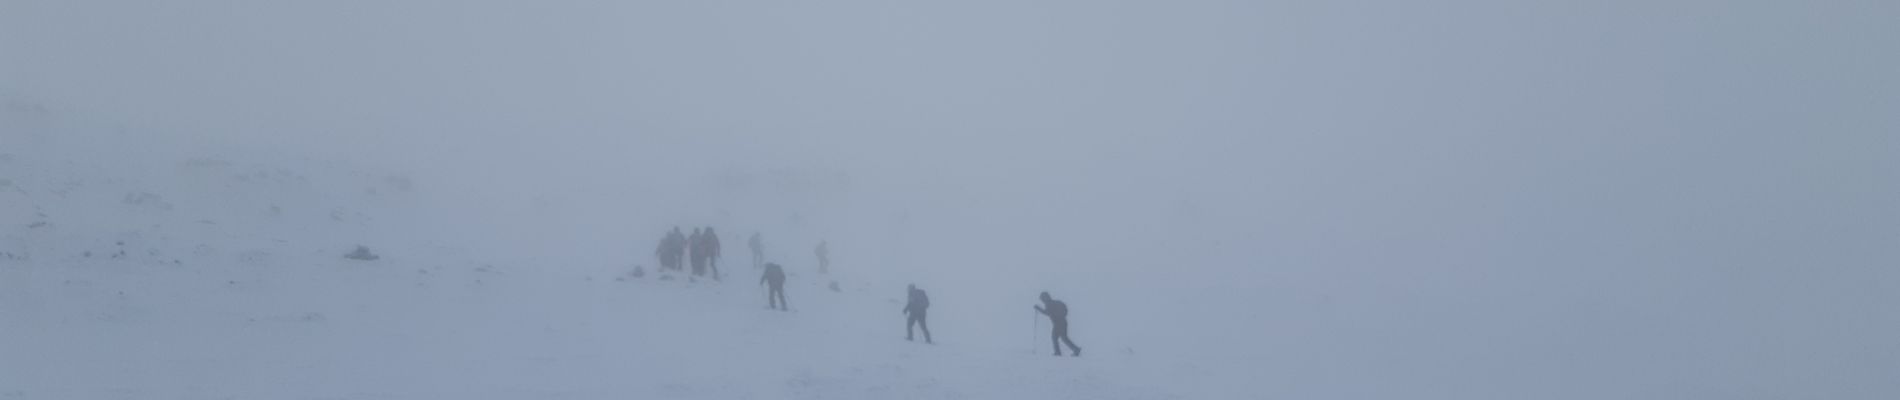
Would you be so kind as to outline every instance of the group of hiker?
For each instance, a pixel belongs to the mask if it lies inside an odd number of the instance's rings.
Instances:
[[[1068,304],[1050,297],[1048,291],[1041,294],[1041,305],[1034,305],[1035,313],[1049,318],[1049,343],[1058,356],[1062,355],[1062,345],[1070,346],[1070,355],[1081,356],[1081,350],[1068,335]],[[931,306],[931,297],[915,284],[910,284],[910,300],[904,302],[904,328],[904,340],[909,341],[916,341],[916,330],[923,330],[923,343],[931,343],[931,325],[927,320]]]
[[[709,271],[713,280],[721,280],[718,264],[722,249],[717,235],[712,227],[696,228],[691,235],[683,234],[679,227],[675,227],[663,236],[655,253],[661,265],[661,271],[685,271],[684,260],[691,265],[691,276],[698,277],[705,276]],[[765,262],[762,234],[755,233],[747,240],[754,268],[765,270],[760,280],[761,285],[769,284],[768,305],[773,309],[790,310],[784,301],[783,284],[786,276],[781,265]],[[821,242],[815,250],[819,260],[819,272],[825,274],[829,264],[828,251],[825,243]]]
[[[1064,302],[1053,299],[1048,292],[1041,292],[1040,297],[1041,305],[1032,306],[1037,313],[1047,317],[1052,322],[1051,338],[1054,355],[1062,356],[1062,345],[1066,344],[1073,356],[1079,357],[1082,349],[1073,343],[1068,334],[1068,308]],[[906,340],[914,341],[914,332],[920,328],[923,332],[926,343],[933,343],[927,322],[927,312],[930,302],[926,292],[911,283],[908,287],[908,300],[903,312],[907,317],[906,328]]]
[[[682,258],[690,262],[693,276],[704,276],[709,269],[714,281],[721,278],[716,264],[720,254],[719,240],[711,227],[695,228],[691,235],[685,235],[676,227],[661,240],[657,254],[663,270],[683,271]],[[762,239],[759,233],[754,233],[748,241],[754,267],[763,271],[758,284],[767,286],[768,309],[789,311],[784,292],[786,273],[781,265],[765,261]],[[1063,355],[1062,345],[1066,344],[1072,356],[1080,356],[1081,348],[1075,345],[1068,335],[1068,308],[1064,302],[1053,299],[1046,291],[1040,294],[1041,304],[1033,307],[1037,313],[1048,318],[1052,325],[1051,340],[1057,357]],[[914,341],[914,330],[922,329],[926,343],[934,343],[927,325],[927,313],[930,303],[926,292],[912,284],[908,288],[908,300],[902,312],[906,315],[906,340]],[[830,261],[827,243],[821,241],[814,250],[818,263],[818,273],[828,273]],[[833,281],[833,290],[837,289]]]
[[[712,227],[696,228],[690,236],[683,234],[679,227],[674,227],[661,241],[655,253],[661,263],[661,270],[684,271],[686,267],[681,261],[690,261],[691,274],[696,277],[705,276],[709,271],[713,280],[722,279],[717,266],[721,251],[721,246],[718,238]]]

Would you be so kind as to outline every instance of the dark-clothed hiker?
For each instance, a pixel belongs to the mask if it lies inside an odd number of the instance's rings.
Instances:
[[[671,237],[672,244],[669,252],[671,263],[672,270],[683,272],[685,271],[684,262],[688,239],[682,232],[680,228],[676,226],[673,230]]]
[[[786,278],[782,268],[777,264],[768,262],[765,266],[765,271],[760,280],[760,284],[769,284],[768,301],[768,308],[775,308],[784,311],[788,311],[788,305],[786,302],[783,290],[783,286]]]
[[[660,264],[662,270],[672,269],[673,261],[671,255],[673,240],[672,234],[669,231],[661,240],[654,253]]]
[[[706,251],[704,237],[702,228],[695,228],[695,230],[688,238],[686,249],[687,247],[688,260],[691,266],[691,274],[694,276],[700,276],[704,275],[705,271]]]
[[[1054,355],[1062,356],[1061,345],[1066,343],[1074,356],[1080,356],[1080,348],[1073,343],[1068,335],[1068,310],[1065,303],[1053,299],[1046,291],[1039,296],[1044,305],[1034,307],[1038,312],[1048,316],[1052,323],[1052,345],[1055,351]]]
[[[764,259],[762,238],[760,233],[755,232],[750,238],[748,243],[752,257],[752,264],[755,269],[763,268]]]
[[[656,251],[656,255],[660,260],[662,270],[681,270],[681,260],[685,237],[680,231],[678,227],[674,227],[673,230],[665,235]]]
[[[717,236],[712,227],[707,227],[702,239],[705,243],[707,264],[710,269],[713,280],[721,280],[717,264],[721,254],[721,246]]]
[[[821,241],[814,250],[814,252],[818,260],[819,264],[818,270],[820,274],[828,274],[828,268],[830,263],[828,247],[826,242]]]
[[[925,291],[917,288],[912,283],[908,288],[909,300],[903,312],[908,315],[906,340],[914,340],[913,328],[922,328],[927,343],[933,343],[926,322],[926,318],[929,301]]]

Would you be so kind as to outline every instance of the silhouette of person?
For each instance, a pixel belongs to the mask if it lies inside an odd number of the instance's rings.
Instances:
[[[702,228],[695,228],[695,231],[688,237],[687,250],[688,258],[691,265],[691,274],[694,276],[700,276],[704,275],[705,271],[706,251],[703,230]]]
[[[721,279],[717,264],[719,258],[722,250],[719,240],[712,227],[707,227],[702,238],[706,251],[705,257],[714,280],[719,280]]]
[[[752,264],[755,269],[763,268],[764,259],[762,238],[760,233],[756,232],[750,238],[748,243],[752,257]]]
[[[685,268],[684,264],[688,239],[677,226],[672,233],[672,244],[669,252],[671,263],[672,270],[684,272]]]
[[[827,243],[822,241],[814,250],[819,262],[819,272],[822,274],[828,274],[829,258],[829,253]]]
[[[673,237],[671,232],[667,232],[659,242],[654,254],[659,261],[662,270],[669,269],[672,267],[671,253],[673,244]]]
[[[927,326],[926,318],[929,301],[925,291],[917,288],[913,283],[907,287],[909,299],[903,313],[908,314],[907,323],[907,333],[906,340],[914,340],[914,328],[922,328],[927,343],[933,343],[930,332]]]
[[[1068,309],[1065,303],[1054,299],[1046,292],[1042,292],[1040,296],[1043,305],[1033,307],[1039,312],[1048,316],[1052,323],[1052,345],[1056,356],[1062,356],[1061,345],[1066,343],[1074,356],[1080,357],[1080,348],[1073,343],[1068,334]]]
[[[767,263],[763,274],[760,281],[762,285],[769,284],[768,301],[768,308],[776,308],[783,311],[788,311],[788,304],[785,299],[783,288],[786,277],[782,268],[778,264],[772,263]]]

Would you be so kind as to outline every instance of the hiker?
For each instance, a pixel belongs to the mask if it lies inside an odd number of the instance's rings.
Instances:
[[[818,272],[822,274],[828,274],[829,258],[829,254],[826,242],[822,241],[814,250],[819,262]]]
[[[676,225],[671,233],[669,239],[671,243],[668,252],[668,257],[670,261],[670,268],[676,271],[684,271],[684,260],[687,238]]]
[[[655,252],[656,257],[660,260],[661,270],[674,269],[679,269],[680,256],[678,253],[680,242],[684,240],[677,226],[671,231],[664,236]]]
[[[776,308],[783,311],[788,311],[788,303],[786,303],[783,291],[783,287],[786,277],[782,268],[777,264],[768,262],[765,266],[765,271],[760,280],[760,284],[769,284],[768,301],[768,308]]]
[[[1073,343],[1068,335],[1068,310],[1065,303],[1054,299],[1045,291],[1039,296],[1044,305],[1034,306],[1036,311],[1049,317],[1052,323],[1052,347],[1054,347],[1056,356],[1062,356],[1061,344],[1066,343],[1074,356],[1079,357],[1081,349]]]
[[[720,280],[720,274],[717,265],[722,250],[719,240],[712,227],[706,227],[703,239],[706,249],[706,257],[708,266],[715,281]]]
[[[703,230],[695,227],[695,231],[688,238],[686,247],[689,261],[691,265],[691,274],[694,276],[702,276],[705,271],[706,251],[705,253]]]
[[[763,267],[764,259],[762,240],[760,233],[756,232],[749,239],[748,244],[752,257],[752,264],[756,270]]]
[[[656,249],[654,254],[659,262],[661,270],[665,270],[670,268],[672,264],[671,258],[672,238],[671,233],[665,234]]]
[[[911,284],[908,288],[908,302],[903,311],[908,315],[906,341],[914,341],[913,328],[922,328],[927,343],[933,343],[926,322],[926,316],[929,305],[928,297],[924,291]]]

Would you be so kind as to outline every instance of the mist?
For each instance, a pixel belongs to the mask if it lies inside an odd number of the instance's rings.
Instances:
[[[1122,376],[1146,398],[1894,398],[1900,391],[1900,175],[1900,2],[1620,1],[1536,4],[1509,2],[913,2],[85,1],[0,1],[0,96],[13,111],[0,126],[0,152],[165,163],[209,155],[320,162],[414,178],[418,189],[365,235],[454,246],[528,276],[608,275],[636,265],[653,268],[652,246],[671,227],[714,226],[723,234],[739,288],[756,272],[741,266],[744,237],[761,231],[774,260],[810,276],[812,245],[828,242],[836,260],[834,279],[852,290],[895,297],[906,282],[930,289],[941,311],[931,325],[970,353],[1023,344],[1022,310],[1046,290],[1077,307],[1077,340],[1115,365],[1089,379]],[[741,393],[646,393],[656,398],[805,397],[771,390]],[[826,343],[817,346],[846,363],[887,357],[878,351]],[[1004,386],[989,395],[1089,397],[1056,385],[1049,393]],[[812,319],[897,319],[889,316],[802,313]],[[550,284],[518,295],[524,300],[568,290]],[[714,357],[768,363],[788,361],[717,352]],[[575,397],[641,397],[621,391]],[[633,324],[586,314],[575,320]],[[413,364],[454,368],[423,356]],[[1168,373],[1117,375],[1119,368]]]

